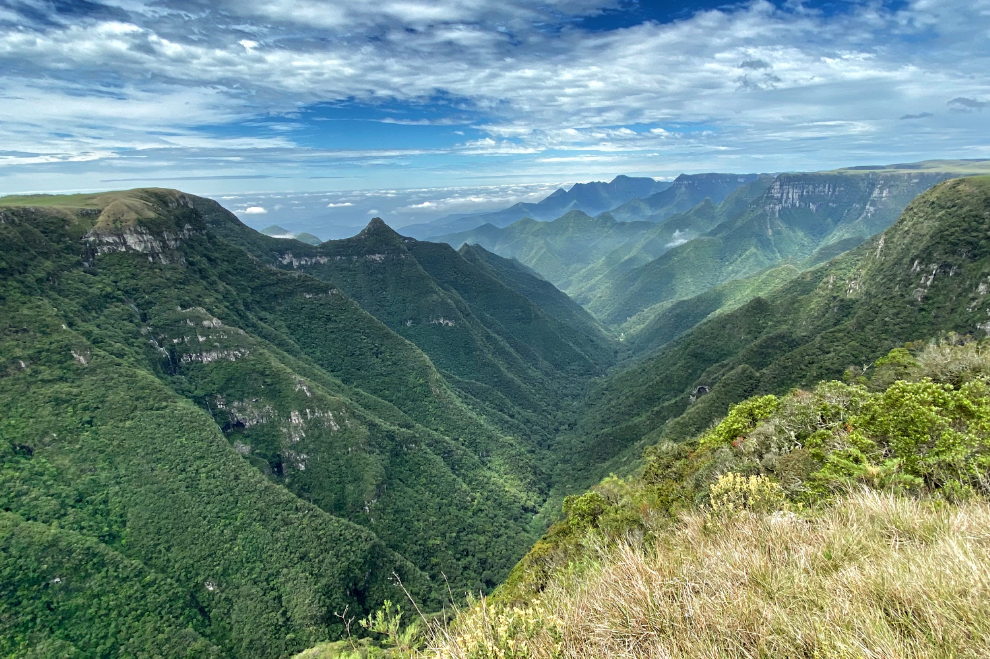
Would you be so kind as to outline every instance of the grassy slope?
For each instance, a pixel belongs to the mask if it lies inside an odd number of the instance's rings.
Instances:
[[[990,343],[952,338],[898,348],[876,362],[871,378],[856,377],[854,383],[822,382],[810,390],[796,390],[783,397],[755,397],[733,408],[719,424],[689,442],[651,447],[645,469],[627,480],[610,477],[589,492],[565,501],[565,518],[551,528],[492,597],[470,601],[453,622],[435,621],[421,634],[420,651],[364,649],[352,656],[342,644],[318,646],[301,657],[452,657],[511,656],[519,659],[598,656],[759,657],[980,657],[985,654],[990,598],[986,472],[990,462]],[[415,646],[417,633],[409,626],[403,643]]]
[[[463,613],[450,631],[437,630],[422,657],[468,658],[510,652],[518,658],[573,658],[613,656],[705,658],[714,657],[760,657],[790,659],[797,657],[984,657],[990,632],[987,542],[990,508],[984,500],[956,505],[926,503],[903,497],[865,493],[852,496],[819,513],[805,516],[749,514],[718,524],[701,512],[690,513],[661,539],[643,543],[633,541],[589,551],[581,566],[555,578],[536,602],[512,609],[490,600]]]

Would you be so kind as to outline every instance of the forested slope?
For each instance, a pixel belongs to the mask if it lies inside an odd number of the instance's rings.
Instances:
[[[532,431],[513,418],[514,402],[501,414],[467,400],[422,351],[361,308],[337,286],[300,273],[274,269],[217,235],[214,203],[170,190],[141,190],[103,195],[31,199],[0,207],[0,307],[0,406],[4,409],[1,475],[5,517],[4,568],[4,653],[75,646],[98,657],[125,647],[138,651],[250,657],[281,656],[343,631],[335,612],[358,614],[398,595],[393,573],[429,608],[445,588],[486,589],[497,584],[534,538],[529,526],[549,487]],[[131,640],[83,627],[116,601]],[[241,226],[227,232],[243,246],[306,245],[261,236]],[[117,581],[70,567],[78,560],[102,562],[123,575]],[[511,297],[546,327],[554,326],[526,297]],[[37,611],[14,602],[51,601]],[[165,649],[154,648],[165,637],[177,639]],[[565,341],[568,359],[582,352]],[[160,604],[129,602],[138,594]]]
[[[588,397],[587,413],[575,431],[561,435],[556,450],[571,461],[561,468],[576,481],[593,482],[618,465],[609,460],[635,459],[639,446],[665,439],[683,439],[703,429],[726,410],[729,404],[760,392],[778,393],[794,386],[840,376],[849,365],[867,365],[896,345],[946,332],[984,333],[987,319],[987,274],[990,270],[990,244],[986,227],[990,217],[990,178],[980,177],[944,182],[913,201],[894,225],[854,250],[796,276],[777,289],[736,309],[700,323],[640,362],[602,381]]]

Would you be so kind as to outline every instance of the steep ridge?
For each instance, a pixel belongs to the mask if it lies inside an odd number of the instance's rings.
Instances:
[[[753,201],[743,214],[720,224],[706,234],[668,251],[649,263],[616,277],[603,286],[585,306],[607,325],[622,326],[626,331],[639,329],[668,302],[693,296],[729,280],[741,278],[789,259],[805,259],[824,246],[839,242],[846,248],[887,227],[913,198],[936,183],[949,177],[946,173],[897,172],[878,174],[871,172],[834,172],[826,173],[780,175],[762,196]]]
[[[479,246],[465,244],[457,251],[467,260],[489,270],[491,274],[528,299],[548,315],[558,320],[561,324],[560,331],[562,335],[567,335],[575,345],[586,346],[581,349],[588,352],[600,351],[603,345],[610,346],[606,331],[596,319],[581,306],[531,269],[514,259],[507,259],[490,252]]]
[[[166,189],[78,197],[32,199],[33,206],[0,206],[0,318],[0,408],[5,410],[0,456],[5,538],[20,538],[0,548],[6,558],[15,552],[20,574],[39,575],[28,582],[4,571],[2,636],[25,647],[86,648],[95,643],[121,643],[84,627],[106,602],[124,602],[133,652],[188,656],[278,657],[344,631],[334,612],[362,613],[387,598],[402,597],[391,577],[394,572],[428,606],[439,595],[441,571],[457,589],[487,589],[499,581],[531,542],[530,519],[545,496],[548,480],[538,467],[528,438],[506,432],[502,419],[479,416],[418,348],[390,330],[334,286],[297,272],[275,270],[216,235],[210,227],[223,221],[244,243],[285,249],[285,243],[250,231],[212,202]],[[72,567],[78,561],[103,560],[121,575],[111,582]],[[159,614],[154,620],[141,616],[144,597]],[[44,608],[15,606],[21,601],[53,603]],[[59,529],[48,536],[33,522]],[[52,584],[69,590],[57,597]]]
[[[717,205],[727,198],[737,188],[758,179],[758,174],[729,174],[707,173],[694,175],[683,174],[677,177],[669,188],[645,198],[635,199],[612,209],[611,214],[618,221],[628,222],[640,220],[658,222],[674,214],[687,211],[707,198]]]
[[[547,443],[556,423],[554,411],[561,397],[579,395],[587,378],[601,373],[614,361],[614,350],[605,334],[589,334],[580,346],[570,340],[569,330],[488,270],[471,264],[449,246],[421,242],[400,236],[377,218],[354,238],[327,242],[314,248],[296,244],[291,249],[247,233],[216,205],[210,216],[213,228],[273,267],[303,272],[334,284],[393,330],[423,349],[473,406],[506,422],[506,430],[529,437],[532,444]]]
[[[465,231],[488,224],[498,227],[504,227],[526,217],[542,221],[548,221],[575,210],[591,215],[596,215],[637,198],[647,197],[669,188],[672,184],[647,177],[630,177],[621,175],[608,182],[577,183],[568,190],[560,188],[538,203],[518,203],[506,209],[489,213],[448,216],[430,223],[403,227],[403,234],[419,238],[424,238],[447,233]]]
[[[852,251],[795,277],[774,292],[754,299],[738,309],[699,324],[640,363],[603,381],[588,397],[588,412],[575,432],[563,435],[555,450],[570,461],[560,468],[574,482],[590,483],[636,458],[638,447],[664,439],[680,440],[701,431],[725,412],[729,404],[762,392],[783,393],[791,387],[842,376],[846,367],[868,364],[897,345],[951,331],[984,336],[990,328],[987,274],[990,270],[990,176],[946,181],[914,200],[894,225]]]

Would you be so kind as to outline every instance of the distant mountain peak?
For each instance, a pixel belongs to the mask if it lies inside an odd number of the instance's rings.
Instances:
[[[399,234],[386,224],[383,219],[379,217],[374,217],[360,233],[354,237],[361,238],[372,236],[392,236],[399,237]]]
[[[278,225],[271,225],[261,230],[261,233],[271,236],[276,235],[290,235],[293,233]]]

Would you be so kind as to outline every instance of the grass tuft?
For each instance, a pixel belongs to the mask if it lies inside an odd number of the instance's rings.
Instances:
[[[539,658],[602,657],[694,658],[819,657],[986,657],[990,646],[990,505],[980,498],[954,505],[864,489],[841,499],[829,507],[805,514],[746,512],[714,523],[702,510],[685,514],[675,528],[652,543],[623,542],[591,548],[584,571],[560,577],[526,608],[493,607],[484,601],[459,617],[455,626],[435,633],[425,654],[432,657],[528,657]]]

